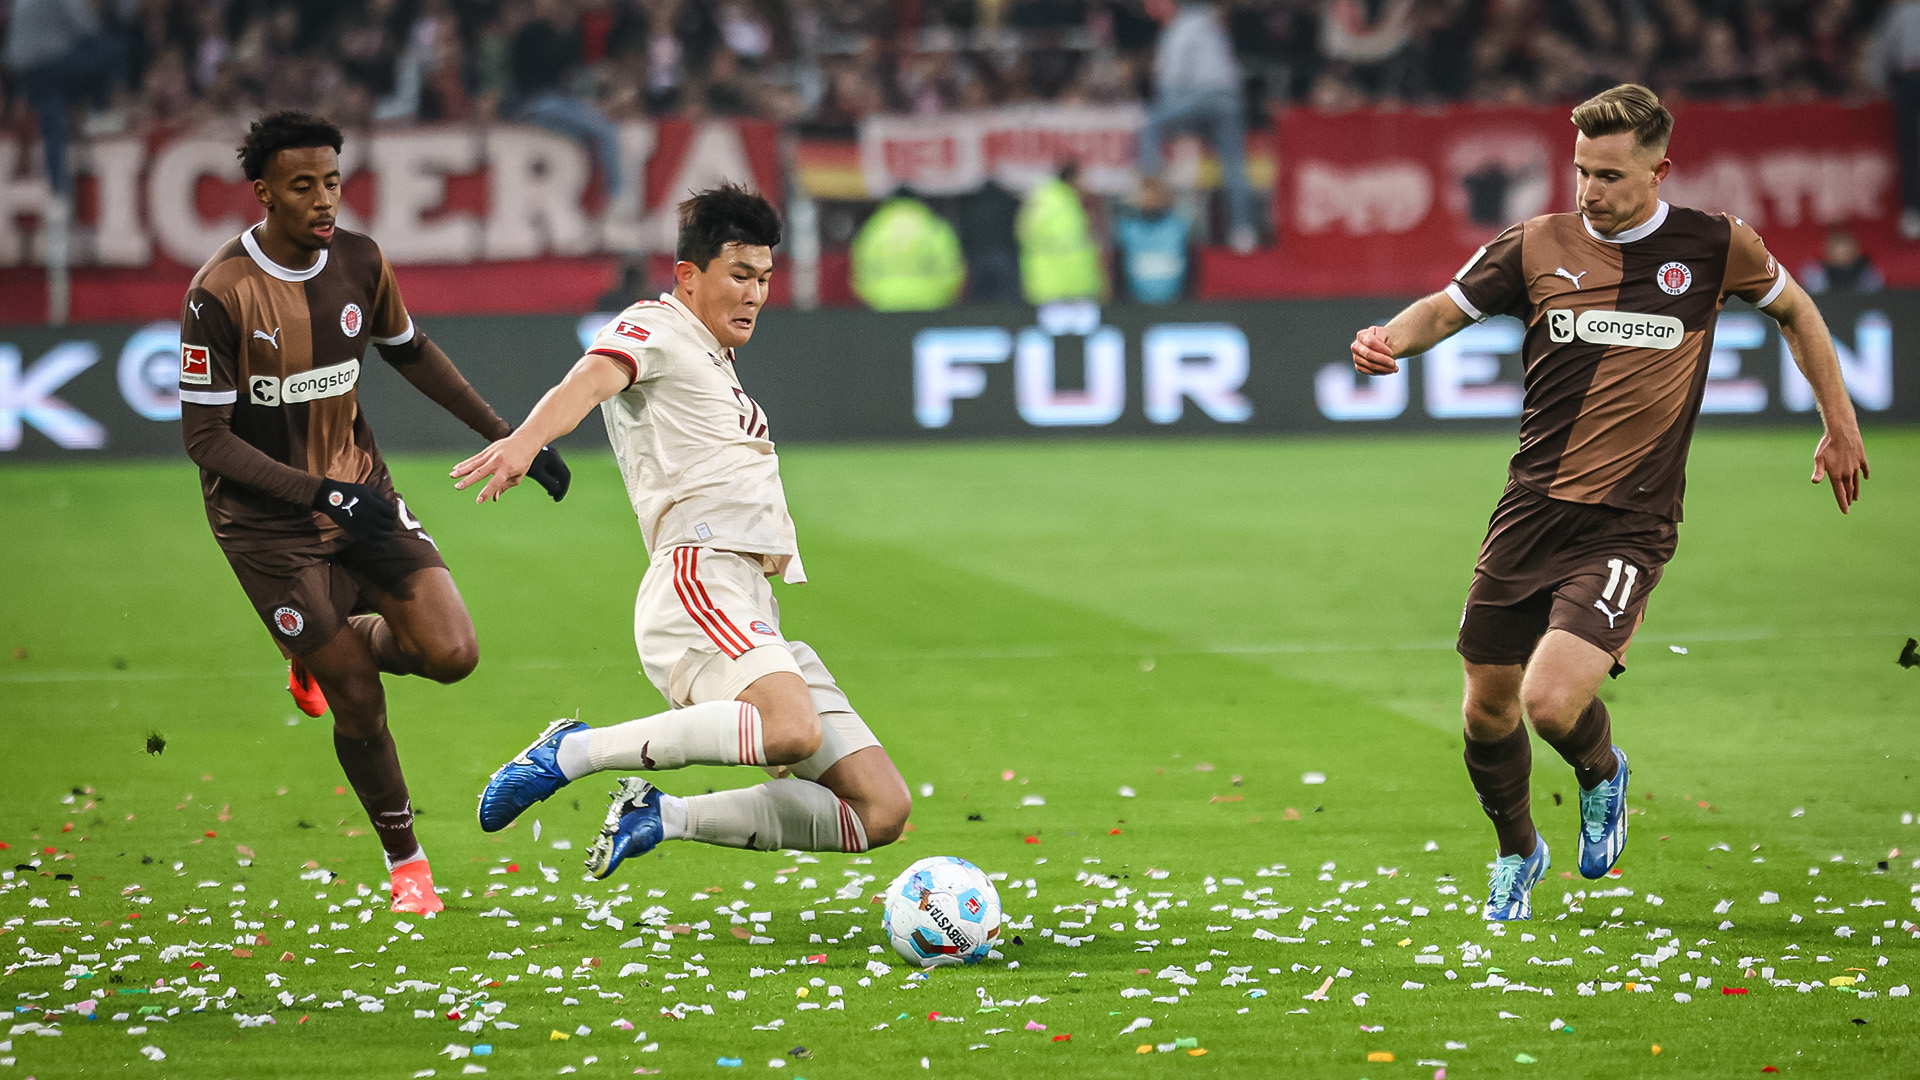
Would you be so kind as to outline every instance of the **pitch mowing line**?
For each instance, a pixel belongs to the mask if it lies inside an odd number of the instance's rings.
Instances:
[[[860,654],[863,660],[956,660],[960,661],[1041,660],[1096,657],[1175,656],[1251,656],[1453,651],[1454,639],[1436,639],[1415,642],[1358,644],[1289,642],[1215,645],[1195,648],[1065,649],[1041,646],[986,649],[930,650],[897,653],[875,652]],[[253,680],[273,674],[266,668],[213,672],[44,672],[0,676],[0,685],[63,684],[133,682],[180,682],[202,680]],[[1772,629],[1753,628],[1695,633],[1674,633],[1661,639],[1637,643],[1642,647],[1776,640],[1782,641],[1893,638],[1907,632],[1888,629],[1784,632]],[[544,670],[605,669],[607,664],[545,659],[522,659],[493,665],[511,670]]]

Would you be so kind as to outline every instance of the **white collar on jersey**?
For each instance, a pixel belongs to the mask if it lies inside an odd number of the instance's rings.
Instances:
[[[678,312],[690,325],[696,337],[713,355],[721,357],[731,363],[734,359],[733,350],[722,347],[709,328],[682,302],[670,292],[663,292],[660,296],[660,300]]]
[[[305,270],[294,270],[276,263],[266,255],[259,245],[254,234],[260,226],[256,225],[243,232],[240,237],[242,244],[252,259],[264,272],[280,280],[292,282],[304,282],[318,275],[327,265],[329,250],[325,248],[320,249],[313,265]]]
[[[1610,237],[1599,234],[1587,220],[1584,214],[1580,214],[1583,225],[1591,236],[1600,241],[1613,244],[1624,244],[1642,239],[1650,235],[1663,225],[1669,214],[1670,206],[1662,199],[1657,204],[1656,211],[1646,222]]]

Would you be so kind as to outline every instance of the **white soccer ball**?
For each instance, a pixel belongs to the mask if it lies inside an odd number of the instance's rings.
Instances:
[[[918,860],[901,873],[887,889],[882,922],[889,941],[902,958],[923,967],[978,963],[987,956],[999,939],[1002,906],[995,887],[982,869],[963,859],[946,855]]]

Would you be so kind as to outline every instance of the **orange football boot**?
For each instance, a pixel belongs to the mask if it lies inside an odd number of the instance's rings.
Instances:
[[[444,910],[444,904],[435,892],[429,864],[425,859],[418,859],[395,868],[391,873],[391,912],[398,913],[427,914]]]
[[[322,716],[327,710],[327,702],[321,689],[300,660],[294,657],[289,662],[289,679],[288,688],[297,707],[307,716],[317,718]]]

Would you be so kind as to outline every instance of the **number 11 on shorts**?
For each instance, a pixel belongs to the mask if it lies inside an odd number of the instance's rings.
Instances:
[[[1638,568],[1618,557],[1608,560],[1609,577],[1606,585],[1601,594],[1601,599],[1623,611],[1628,605],[1629,597],[1637,579]],[[1615,588],[1619,588],[1619,595],[1616,602],[1614,596]]]

